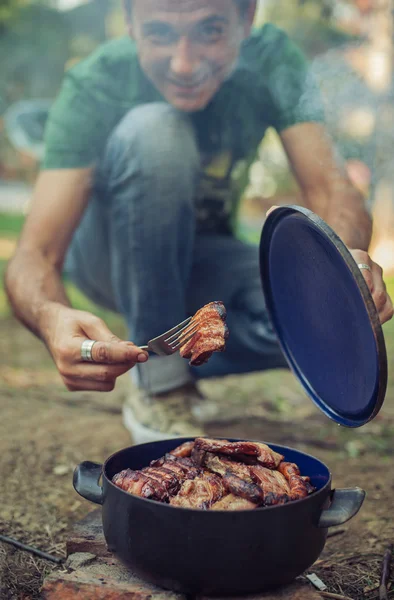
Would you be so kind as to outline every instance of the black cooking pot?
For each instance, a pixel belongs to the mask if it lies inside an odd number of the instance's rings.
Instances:
[[[259,592],[290,583],[314,563],[324,548],[328,527],[343,524],[355,515],[363,503],[365,492],[359,488],[331,490],[331,475],[327,466],[315,458],[290,448],[269,444],[272,449],[284,455],[286,461],[295,462],[300,467],[302,474],[309,475],[317,491],[308,497],[285,505],[257,509],[250,511],[207,511],[179,508],[130,495],[110,482],[115,474],[126,468],[141,469],[188,439],[174,439],[134,446],[115,453],[102,465],[85,461],[77,467],[74,473],[74,488],[84,498],[101,505],[104,534],[109,550],[113,552],[141,578],[164,588],[187,594],[226,595],[239,595]],[[102,486],[98,483],[102,475]]]

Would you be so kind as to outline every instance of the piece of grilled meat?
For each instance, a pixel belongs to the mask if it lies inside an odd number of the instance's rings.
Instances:
[[[267,468],[260,465],[253,465],[248,467],[251,476],[255,482],[264,491],[264,505],[269,506],[284,504],[290,501],[290,487],[285,477],[279,471]]]
[[[310,477],[306,476],[301,476],[301,479],[304,481],[308,495],[314,493],[315,489],[315,487],[311,484],[310,479]]]
[[[226,322],[226,310],[222,302],[216,301],[206,305],[195,314],[190,322],[190,326],[196,326],[197,330],[191,339],[185,344],[180,346],[180,353],[183,358],[190,359],[190,365],[199,366],[207,362],[214,352],[223,352],[229,335],[229,331]]]
[[[177,495],[170,499],[170,504],[174,506],[186,508],[208,510],[227,493],[227,491],[222,478],[206,470],[201,476],[197,477],[193,480],[188,480],[183,483]]]
[[[221,475],[228,474],[232,474],[240,478],[249,483],[255,482],[251,475],[249,466],[240,462],[235,461],[223,456],[218,455],[211,453],[206,453],[204,459],[204,466],[208,468],[208,469]]]
[[[170,454],[180,458],[186,458],[191,456],[193,448],[194,448],[194,441],[189,441],[191,442],[186,442],[180,446],[179,446],[170,452]]]
[[[206,467],[211,471],[221,476],[227,490],[234,495],[245,499],[257,505],[264,504],[264,492],[259,486],[254,483],[247,466],[228,460],[219,458],[213,454],[207,454],[205,461]]]
[[[112,480],[114,484],[124,491],[140,497],[163,502],[167,501],[169,497],[168,491],[164,485],[156,480],[151,478],[140,471],[134,471],[130,469],[126,469],[115,475]]]
[[[304,498],[309,495],[311,486],[309,482],[306,481],[301,477],[299,468],[296,464],[287,462],[282,462],[278,468],[279,472],[285,477],[288,482],[290,489],[290,494],[291,500],[295,500],[299,499]]]
[[[248,501],[247,499],[241,498],[233,494],[229,494],[225,496],[219,501],[212,505],[211,510],[223,510],[227,511],[252,510],[258,506],[252,502]]]
[[[146,498],[154,500],[168,502],[170,497],[176,494],[179,490],[184,480],[192,480],[200,474],[203,470],[198,467],[188,458],[178,458],[172,454],[167,454],[162,458],[152,462],[150,466],[140,471],[133,471],[129,469],[123,471],[113,477],[113,483],[125,491]]]
[[[254,465],[246,465],[229,459],[221,458],[211,453],[207,453],[205,458],[204,465],[210,470],[221,475],[229,491],[235,495],[244,498],[257,505],[261,505],[270,506],[287,503],[291,496],[290,487],[285,477],[277,470],[269,469],[258,464]]]
[[[265,444],[254,442],[232,442],[225,440],[219,440],[204,438],[197,438],[192,453],[192,457],[202,456],[204,452],[211,452],[231,456],[241,462],[247,462],[250,464],[259,463],[268,468],[276,469],[284,457],[274,451]],[[248,459],[245,461],[245,456]]]

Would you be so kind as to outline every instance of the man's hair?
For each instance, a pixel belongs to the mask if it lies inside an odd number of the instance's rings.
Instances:
[[[251,0],[234,0],[235,4],[238,6],[241,16],[244,17],[247,15],[249,9],[250,3]],[[123,0],[124,5],[128,20],[132,19],[131,18],[132,4],[133,0]]]
[[[243,17],[247,15],[250,5],[250,0],[235,0],[235,2],[237,5],[239,9],[241,16]]]

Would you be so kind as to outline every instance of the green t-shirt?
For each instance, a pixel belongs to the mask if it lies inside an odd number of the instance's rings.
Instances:
[[[300,50],[283,31],[269,23],[258,29],[243,43],[236,69],[204,110],[190,115],[195,129],[204,164],[204,174],[196,201],[204,220],[212,207],[221,206],[219,212],[228,214],[232,210],[228,192],[231,173],[236,162],[254,155],[268,127],[273,127],[279,132],[297,123],[323,120],[323,111],[318,92],[308,70],[307,61]],[[46,127],[43,169],[80,168],[92,166],[100,159],[112,130],[127,112],[138,105],[165,100],[141,70],[135,45],[129,37],[108,41],[90,56],[67,72],[60,93],[51,110]]]

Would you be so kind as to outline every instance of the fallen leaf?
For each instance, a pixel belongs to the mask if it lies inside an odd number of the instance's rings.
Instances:
[[[68,471],[70,470],[68,465],[57,465],[53,470],[53,474],[59,476],[61,476],[65,475],[70,472]]]

